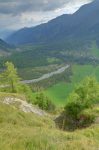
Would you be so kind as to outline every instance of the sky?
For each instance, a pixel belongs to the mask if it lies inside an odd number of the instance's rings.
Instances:
[[[0,0],[0,31],[1,37],[6,30],[6,34],[7,33],[12,30],[16,30],[24,27],[28,27],[35,26],[39,24],[44,23],[54,18],[63,14],[71,14],[78,10],[81,6],[88,3],[92,1],[93,0]]]

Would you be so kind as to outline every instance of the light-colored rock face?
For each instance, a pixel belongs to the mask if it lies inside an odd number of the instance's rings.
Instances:
[[[35,106],[34,106],[31,104],[27,103],[27,102],[17,98],[9,97],[5,97],[3,101],[4,104],[11,105],[18,103],[18,106],[20,110],[26,113],[34,113],[41,116],[47,115],[44,111],[40,109]]]
[[[67,66],[62,67],[55,71],[50,73],[45,74],[39,78],[38,79],[28,80],[23,81],[21,82],[27,84],[32,83],[36,83],[45,79],[47,79],[53,76],[53,75],[57,75],[62,73],[71,66],[69,65],[65,65]]]

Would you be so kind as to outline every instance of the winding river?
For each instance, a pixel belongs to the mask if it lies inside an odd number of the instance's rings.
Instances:
[[[24,83],[29,84],[32,83],[36,83],[45,79],[47,79],[53,76],[54,75],[60,74],[64,72],[64,71],[70,67],[70,65],[65,65],[67,66],[62,67],[55,71],[50,73],[45,74],[39,78],[30,80],[25,80],[21,82]]]

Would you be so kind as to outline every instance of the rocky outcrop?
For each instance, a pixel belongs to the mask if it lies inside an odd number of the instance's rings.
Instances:
[[[48,115],[44,112],[44,111],[33,105],[28,103],[27,102],[17,98],[11,97],[5,97],[3,101],[4,104],[10,105],[14,106],[13,105],[17,107],[22,111],[26,113],[34,113],[40,116]]]

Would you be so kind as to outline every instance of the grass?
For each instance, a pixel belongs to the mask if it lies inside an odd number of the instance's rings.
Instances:
[[[88,128],[81,130],[77,130],[73,132],[64,132],[57,129],[55,127],[54,121],[49,117],[41,117],[34,114],[28,113],[24,113],[19,110],[15,107],[13,107],[3,104],[0,101],[0,149],[9,150],[98,150],[99,148],[99,128],[98,124],[95,124]],[[99,113],[99,109],[98,108],[95,112],[95,113]],[[4,96],[8,96],[3,94],[2,94]]]
[[[47,90],[45,92],[45,96],[46,94],[49,98],[50,96],[50,98],[56,105],[60,106],[60,105],[64,106],[66,102],[66,97],[68,97],[68,92],[69,94],[72,90],[72,85],[71,84],[65,83],[62,82],[62,83],[57,84],[53,86]]]
[[[99,66],[85,65],[73,65],[72,69],[73,71],[73,76],[71,78],[71,83],[69,83],[61,82],[49,88],[44,92],[46,96],[47,95],[57,106],[64,106],[64,105],[66,102],[66,100],[69,95],[73,90],[76,85],[87,76],[95,76],[99,82]]]

